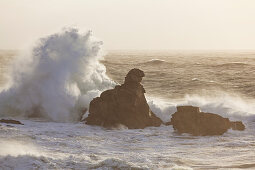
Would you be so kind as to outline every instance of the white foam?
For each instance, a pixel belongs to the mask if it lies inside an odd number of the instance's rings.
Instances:
[[[181,106],[190,105],[200,107],[200,111],[218,114],[224,117],[230,118],[232,120],[240,120],[255,121],[255,101],[250,99],[244,99],[237,95],[231,95],[223,92],[219,92],[218,94],[212,97],[212,96],[191,95],[187,95],[182,99],[177,100],[171,99],[168,100],[164,99],[160,99],[148,97],[147,98],[150,109],[160,118],[165,122],[169,121],[173,113],[176,112],[176,106]]]
[[[229,117],[233,119],[240,119],[245,120],[254,119],[255,117],[255,113],[254,111],[255,109],[254,104],[255,106],[255,101],[250,99],[250,100],[243,99],[243,98],[237,95],[232,95],[225,93],[221,93],[213,97],[209,96],[190,95],[186,95],[185,100],[182,104],[181,102],[180,105],[191,105],[200,107],[201,111],[205,112],[216,113],[221,115],[225,117]]]
[[[32,144],[12,140],[1,140],[0,143],[0,156],[5,156],[9,155],[12,156],[25,155],[42,156],[42,152]]]
[[[166,101],[162,99],[156,98],[146,97],[148,102],[148,104],[153,113],[155,113],[162,121],[167,122],[170,120],[171,116],[175,111],[176,113],[176,106],[177,104],[170,101]]]
[[[53,121],[62,121],[60,122],[77,121],[80,117],[80,113],[76,107],[82,105],[86,107],[89,105],[89,101],[103,90],[110,88],[114,83],[105,74],[106,70],[104,66],[99,63],[100,57],[100,47],[102,42],[94,40],[90,32],[83,34],[79,33],[77,29],[70,28],[56,34],[51,35],[45,38],[42,38],[34,48],[29,56],[20,57],[18,61],[14,65],[11,77],[11,82],[9,88],[0,93],[0,116],[3,115],[13,116],[17,115],[22,116],[41,116]]]

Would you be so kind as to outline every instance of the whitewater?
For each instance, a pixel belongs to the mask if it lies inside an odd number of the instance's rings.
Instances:
[[[82,33],[73,27],[45,37],[38,40],[28,52],[6,51],[0,51],[0,84],[1,88],[0,97],[0,118],[12,118],[20,121],[25,125],[14,125],[0,124],[0,169],[131,169],[255,169],[255,89],[254,73],[255,67],[255,53],[251,52],[199,51],[111,51],[107,53],[102,50],[103,43],[92,36],[91,32]],[[123,126],[113,129],[105,129],[101,127],[85,125],[82,121],[89,113],[85,111],[92,99],[99,96],[101,92],[123,82],[125,76],[131,68],[139,68],[146,73],[142,83],[146,91],[146,97],[152,111],[165,122],[169,121],[177,105],[188,105],[199,106],[202,111],[216,113],[234,120],[242,120],[246,127],[246,131],[229,131],[221,136],[202,137],[176,133],[171,126],[150,127],[144,129],[130,130]]]

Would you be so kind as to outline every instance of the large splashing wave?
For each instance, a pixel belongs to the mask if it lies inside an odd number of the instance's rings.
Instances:
[[[100,49],[102,42],[95,40],[92,36],[90,31],[84,34],[79,33],[77,29],[70,28],[44,38],[40,39],[38,43],[33,49],[30,55],[20,58],[20,60],[15,63],[11,75],[11,82],[8,88],[0,93],[0,116],[22,116],[28,117],[32,116],[41,117],[54,121],[64,122],[73,121],[77,121],[81,117],[79,110],[82,107],[88,107],[90,100],[97,95],[103,90],[107,89],[113,86],[114,82],[107,77],[105,73],[106,71],[105,67],[99,61],[101,57],[100,53]]]

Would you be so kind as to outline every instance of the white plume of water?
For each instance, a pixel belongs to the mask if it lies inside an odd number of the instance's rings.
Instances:
[[[232,95],[223,92],[214,97],[207,96],[191,95],[186,95],[185,100],[185,101],[178,105],[191,105],[200,107],[201,111],[206,112],[215,113],[219,114],[224,117],[230,118],[232,120],[251,120],[253,121],[255,117],[254,110],[255,110],[254,103],[255,105],[255,100],[241,98],[240,96],[232,94]]]
[[[105,67],[99,61],[101,57],[100,52],[100,47],[103,43],[92,38],[91,31],[84,34],[79,33],[77,29],[71,28],[62,31],[61,33],[57,33],[44,38],[40,39],[39,44],[32,50],[32,54],[29,56],[25,56],[14,65],[11,77],[11,84],[9,88],[0,93],[0,116],[14,116],[18,115],[27,117],[32,116],[38,116],[46,118],[53,121],[65,122],[72,121],[76,121],[81,117],[77,107],[88,107],[91,99],[99,94],[103,90],[107,89],[113,86],[114,82],[107,77],[105,73],[106,71]]]
[[[176,106],[195,106],[199,107],[202,112],[206,112],[218,114],[224,117],[228,118],[232,121],[236,121],[240,120],[247,121],[255,121],[255,115],[254,111],[255,109],[254,104],[255,106],[255,100],[241,98],[240,96],[232,94],[232,95],[222,92],[218,92],[217,96],[211,97],[213,96],[190,95],[186,94],[185,98],[176,100],[174,99],[168,99],[170,100],[155,98],[151,98],[147,97],[148,103],[152,111],[160,118],[165,122],[170,121],[171,115],[177,111]]]
[[[177,103],[166,101],[162,99],[154,98],[150,97],[146,97],[148,102],[148,104],[153,113],[155,113],[163,122],[167,122],[170,121],[171,117],[171,115],[177,111],[176,107],[177,105]]]

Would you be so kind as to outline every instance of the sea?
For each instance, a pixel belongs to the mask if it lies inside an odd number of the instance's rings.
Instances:
[[[54,169],[73,169],[77,170],[90,169],[106,170],[125,169],[129,170],[146,169],[255,169],[255,51],[203,51],[163,50],[159,51],[147,50],[118,50],[112,51],[102,50],[102,42],[93,39],[90,32],[83,34],[74,28],[39,39],[28,51],[6,50],[0,50],[0,118],[9,118],[21,121],[25,125],[19,125],[0,123],[0,169],[7,170]],[[215,113],[233,120],[242,120],[246,127],[245,131],[237,131],[229,130],[221,136],[194,136],[187,134],[178,134],[171,126],[149,127],[142,129],[128,129],[123,125],[112,129],[86,125],[83,120],[89,113],[82,115],[80,110],[89,107],[89,102],[95,97],[99,96],[102,91],[113,88],[118,84],[122,84],[127,73],[131,68],[140,68],[145,74],[142,83],[146,91],[146,99],[152,111],[165,122],[169,121],[177,106],[182,105],[191,105],[200,107],[201,111]]]

